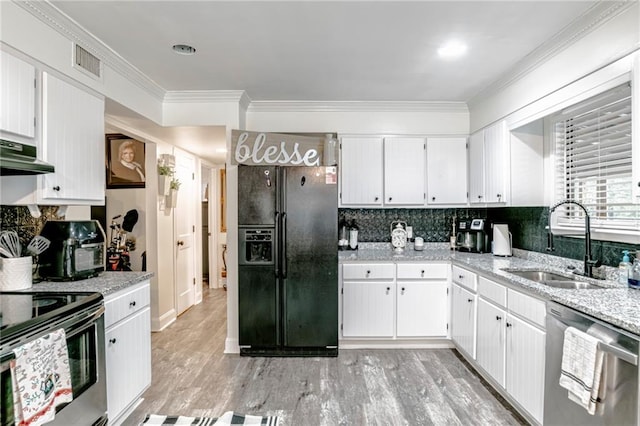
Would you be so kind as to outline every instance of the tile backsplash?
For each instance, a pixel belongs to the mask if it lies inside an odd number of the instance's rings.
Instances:
[[[390,242],[390,222],[401,220],[413,227],[414,235],[422,237],[428,242],[448,242],[451,231],[451,226],[454,215],[459,219],[486,218],[492,223],[507,223],[513,238],[513,247],[525,250],[546,253],[547,243],[547,233],[545,228],[548,220],[548,207],[504,207],[500,208],[458,208],[436,209],[339,209],[339,220],[355,220],[359,228],[359,242]],[[640,249],[640,245],[627,244],[607,241],[592,240],[593,257],[601,261],[603,265],[617,266],[621,259],[623,250],[635,251]],[[580,260],[584,258],[584,239],[559,236],[554,236],[554,255]]]
[[[46,222],[53,219],[60,220],[65,218],[57,215],[59,208],[58,206],[40,206],[41,216],[37,218],[32,217],[26,206],[10,206],[2,205],[0,208],[0,230],[12,230],[17,232],[23,247],[26,247],[33,237],[39,234]]]

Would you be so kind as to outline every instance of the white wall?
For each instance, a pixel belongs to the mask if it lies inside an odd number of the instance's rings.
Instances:
[[[147,249],[146,234],[146,221],[147,211],[146,188],[125,188],[106,190],[106,216],[107,228],[105,232],[107,239],[107,245],[111,240],[111,230],[109,226],[111,223],[111,219],[117,215],[122,215],[116,222],[122,225],[125,214],[129,211],[133,209],[137,210],[139,217],[132,231],[127,233],[127,238],[135,238],[136,243],[135,250],[130,252],[131,269],[134,271],[142,271],[142,253]]]
[[[494,88],[469,102],[471,133],[524,108],[529,106],[530,113],[534,113],[536,101],[606,66],[627,55],[640,47],[640,2],[630,2],[625,6],[609,16],[603,16],[601,20],[595,23],[586,23],[583,32],[560,50],[554,51],[542,61],[532,65],[520,75],[502,84],[496,84]],[[568,93],[566,96],[576,95]]]

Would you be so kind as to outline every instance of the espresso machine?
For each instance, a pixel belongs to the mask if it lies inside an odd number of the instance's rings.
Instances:
[[[484,253],[488,251],[488,236],[486,224],[486,220],[484,219],[475,218],[470,220],[458,220],[456,224],[456,250],[477,253]]]

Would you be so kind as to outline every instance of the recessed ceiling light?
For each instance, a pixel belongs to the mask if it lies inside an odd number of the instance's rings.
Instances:
[[[445,58],[456,58],[461,56],[465,54],[467,50],[467,46],[464,43],[454,40],[446,43],[439,48],[437,52],[440,57]]]
[[[188,45],[182,44],[177,44],[172,46],[173,51],[179,54],[186,55],[191,55],[195,54],[196,50],[194,47]]]

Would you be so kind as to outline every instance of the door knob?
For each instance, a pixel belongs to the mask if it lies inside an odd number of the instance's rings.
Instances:
[[[177,243],[178,246],[182,246],[184,245],[184,241],[180,240],[178,240]]]

